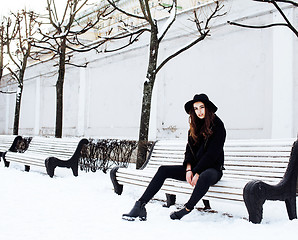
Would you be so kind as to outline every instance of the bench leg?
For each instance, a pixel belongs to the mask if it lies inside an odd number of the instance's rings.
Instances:
[[[290,220],[297,219],[296,206],[296,196],[293,197],[285,200],[285,202],[288,214]]]
[[[77,163],[71,164],[70,169],[71,167],[74,176],[78,176],[78,161]]]
[[[4,163],[5,167],[9,167],[10,166],[10,162],[4,160]]]
[[[249,216],[249,221],[253,223],[259,223],[262,221],[263,211],[263,205],[265,201],[264,194],[264,186],[263,188],[264,183],[260,181],[254,180],[255,181],[251,181],[246,184],[243,190],[243,196],[244,200]]]
[[[207,210],[211,209],[210,202],[211,201],[203,199],[202,201],[203,201],[204,206],[203,210]]]
[[[114,167],[110,172],[110,176],[112,183],[114,187],[114,192],[119,195],[121,195],[123,191],[123,185],[119,184],[117,179],[116,176],[116,172],[118,171],[119,167]]]
[[[56,167],[55,163],[54,165],[55,158],[54,157],[50,157],[46,159],[45,162],[46,170],[48,175],[52,178],[54,175],[54,171]]]
[[[25,171],[28,172],[30,171],[30,166],[26,165],[25,166]]]
[[[168,208],[173,205],[175,205],[176,201],[176,195],[172,194],[167,194],[166,192],[166,200],[167,198],[166,202],[167,200],[166,204],[163,205],[163,207],[167,207]]]
[[[9,167],[10,166],[10,162],[6,161],[5,156],[6,152],[5,151],[2,155],[2,156],[4,163],[5,167]]]

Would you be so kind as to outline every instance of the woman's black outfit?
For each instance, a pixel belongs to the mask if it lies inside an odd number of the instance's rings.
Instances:
[[[211,186],[215,184],[221,179],[224,162],[224,153],[223,148],[226,136],[226,131],[223,123],[218,116],[215,116],[211,130],[214,133],[206,139],[200,136],[198,143],[194,145],[194,141],[190,135],[188,138],[188,142],[185,153],[185,157],[183,165],[171,166],[161,166],[151,181],[144,193],[139,200],[140,203],[146,204],[160,189],[167,178],[171,178],[177,180],[186,181],[186,165],[190,163],[193,174],[199,174],[198,180],[189,201],[185,205],[186,209],[192,210],[201,198],[205,195],[209,188]],[[198,121],[204,121],[203,119]]]

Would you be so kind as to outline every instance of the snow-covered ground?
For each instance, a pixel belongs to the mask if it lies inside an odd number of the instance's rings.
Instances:
[[[133,187],[125,187],[121,197],[115,194],[108,174],[100,172],[92,173],[79,172],[79,177],[74,177],[69,169],[56,169],[56,175],[53,179],[46,175],[43,169],[32,169],[29,173],[22,171],[21,166],[13,166],[4,169],[3,160],[0,164],[0,240],[12,240],[73,240],[112,239],[198,239],[211,240],[252,239],[290,239],[297,236],[298,220],[288,221],[286,210],[283,202],[267,202],[264,207],[264,218],[262,223],[258,225],[252,224],[246,220],[247,216],[246,210],[242,204],[233,204],[218,202],[210,203],[219,213],[203,213],[196,210],[179,221],[174,221],[169,218],[169,214],[176,209],[176,205],[169,208],[162,207],[163,202],[154,200],[147,204],[148,220],[144,222],[137,221],[129,222],[121,219],[121,215],[128,212],[132,207],[142,191]],[[178,197],[178,202],[183,203],[184,199]],[[228,217],[225,213],[233,215],[233,217]]]

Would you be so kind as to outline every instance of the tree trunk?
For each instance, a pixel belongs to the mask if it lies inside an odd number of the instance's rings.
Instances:
[[[23,58],[22,65],[20,69],[19,70],[19,75],[17,80],[18,82],[18,87],[16,97],[15,113],[14,120],[13,135],[18,135],[19,126],[20,116],[21,102],[23,89],[23,85],[26,67],[27,65],[27,61],[30,54],[31,49],[31,45],[29,45],[26,53]]]
[[[65,58],[66,42],[64,38],[61,43],[61,50],[59,60],[59,70],[58,79],[56,83],[56,121],[55,136],[56,138],[60,138],[62,137],[62,133],[63,113],[63,89],[65,73]]]
[[[19,125],[20,114],[21,102],[23,89],[23,85],[22,84],[18,84],[18,87],[16,95],[16,102],[15,109],[14,122],[13,131],[13,135],[18,135]]]
[[[3,73],[3,60],[4,48],[3,50],[4,44],[3,33],[3,29],[0,29],[0,80],[2,79]]]
[[[146,160],[148,145],[149,123],[150,119],[151,105],[152,93],[156,76],[155,71],[156,71],[159,46],[158,37],[157,38],[158,31],[157,26],[153,26],[151,30],[150,50],[149,61],[147,72],[147,80],[144,84],[141,116],[139,134],[139,138],[137,156],[137,161],[136,168],[139,169],[143,165]]]

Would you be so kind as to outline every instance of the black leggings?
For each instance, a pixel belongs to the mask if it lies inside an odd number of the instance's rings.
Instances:
[[[170,178],[183,181],[186,181],[186,174],[185,167],[180,165],[176,166],[161,166],[158,170],[155,175],[152,179],[147,188],[139,200],[140,202],[148,203],[151,198],[158,192],[167,178]],[[211,186],[215,184],[220,180],[222,176],[222,172],[212,168],[210,168],[200,173],[198,180],[191,196],[187,203],[185,205],[186,208],[192,210],[201,198],[205,195],[209,188]]]

